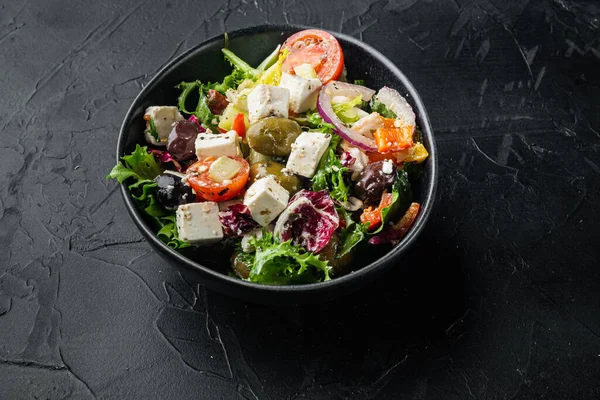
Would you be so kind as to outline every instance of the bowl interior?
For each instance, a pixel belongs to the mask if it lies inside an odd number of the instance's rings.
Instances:
[[[170,249],[156,238],[150,225],[135,207],[130,195],[123,185],[123,193],[134,220],[148,239],[165,254],[172,256],[175,261],[189,268],[214,276],[216,270],[229,285],[249,285],[272,291],[305,291],[320,287],[348,284],[350,280],[359,280],[363,277],[392,264],[417,236],[430,213],[433,204],[436,181],[436,152],[430,125],[425,109],[416,91],[405,76],[387,59],[369,46],[349,36],[331,32],[338,38],[344,52],[348,80],[364,79],[366,86],[376,89],[386,86],[394,88],[404,95],[415,111],[418,123],[423,135],[423,141],[430,154],[419,180],[412,182],[415,198],[423,207],[410,233],[394,248],[387,246],[374,246],[367,251],[359,252],[352,263],[356,272],[322,283],[298,286],[273,287],[254,284],[226,276],[231,250],[219,245],[213,246],[209,250],[205,247],[186,249],[180,254]],[[146,108],[153,105],[176,105],[179,91],[174,87],[182,81],[221,81],[224,76],[230,73],[231,68],[222,56],[221,50],[225,42],[222,35],[205,42],[183,54],[168,64],[145,86],[132,105],[122,125],[117,152],[118,158],[133,151],[138,143],[145,143],[143,132],[145,125],[143,115]],[[228,47],[236,54],[251,65],[257,65],[290,35],[307,27],[295,26],[259,26],[228,33]]]

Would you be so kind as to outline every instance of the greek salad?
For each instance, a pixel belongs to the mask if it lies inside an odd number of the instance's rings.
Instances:
[[[429,155],[422,141],[413,110],[404,97],[393,88],[385,87],[374,90],[361,81],[349,82],[344,64],[344,52],[335,37],[322,30],[311,29],[294,33],[254,69],[226,47],[221,51],[234,70],[219,83],[197,81],[182,82],[177,86],[181,91],[176,105],[156,105],[146,108],[145,142],[115,166],[108,176],[126,184],[140,210],[154,223],[158,237],[174,250],[199,245],[208,252],[216,242],[226,242],[231,249],[231,275],[256,283],[279,285],[321,282],[343,275],[352,269],[352,256],[358,247],[398,243],[410,229],[419,213],[420,205],[413,200],[410,180],[416,179],[415,170]]]

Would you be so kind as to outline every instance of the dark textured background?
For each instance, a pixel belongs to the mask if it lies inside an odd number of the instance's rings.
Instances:
[[[0,2],[0,341],[0,399],[126,398],[393,399],[575,399],[600,397],[600,270],[598,253],[600,234],[600,5],[597,1],[547,0],[464,0],[300,1],[128,2],[31,0]],[[330,304],[298,308],[270,308],[245,303],[207,291],[199,284],[186,281],[151,251],[128,216],[116,184],[103,179],[113,165],[118,127],[133,99],[147,81],[174,56],[222,31],[266,22],[306,24],[351,34],[378,48],[401,68],[414,83],[429,111],[440,152],[441,179],[437,209],[417,247],[393,272],[356,294]]]

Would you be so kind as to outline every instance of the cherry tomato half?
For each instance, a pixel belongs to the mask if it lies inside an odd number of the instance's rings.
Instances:
[[[249,173],[249,164],[245,159],[238,157],[228,157],[237,161],[242,165],[241,169],[236,176],[231,179],[220,183],[213,180],[209,174],[209,169],[211,165],[217,159],[214,157],[208,157],[191,165],[186,171],[186,179],[189,184],[196,192],[199,197],[204,200],[219,202],[229,200],[237,196],[243,191],[248,179]]]
[[[289,37],[283,44],[282,49],[288,49],[289,53],[282,65],[282,70],[294,75],[293,68],[302,64],[310,63],[314,69],[322,83],[325,84],[340,77],[344,67],[344,57],[341,46],[335,37],[329,33],[321,30],[313,29],[298,32]]]

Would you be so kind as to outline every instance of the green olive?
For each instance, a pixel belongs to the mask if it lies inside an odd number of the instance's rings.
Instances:
[[[249,157],[251,150],[248,144],[242,141],[240,144],[241,152],[242,150],[242,155],[245,157]]]
[[[286,156],[290,154],[292,144],[302,131],[300,125],[294,121],[285,118],[275,117],[271,117],[260,120],[251,126],[246,133],[250,147],[257,152],[267,156]]]
[[[261,154],[257,152],[252,149],[250,149],[249,156],[248,154],[247,160],[250,165],[257,164],[255,163],[267,162],[271,160],[271,157]]]
[[[352,260],[352,252],[349,253],[341,257],[338,257],[339,247],[341,245],[341,241],[340,236],[336,233],[334,233],[329,242],[318,254],[321,259],[328,262],[329,265],[332,266],[335,276],[339,276],[344,274],[348,272],[348,268]]]
[[[231,258],[231,264],[233,270],[237,276],[243,279],[247,279],[249,276],[251,268],[248,257],[242,252],[237,251],[233,254]]]
[[[292,173],[286,173],[281,171],[285,168],[285,165],[272,161],[253,164],[250,168],[248,183],[248,187],[257,180],[265,177],[269,175],[273,176],[277,182],[289,192],[291,196],[302,189],[301,182],[299,178]]]

